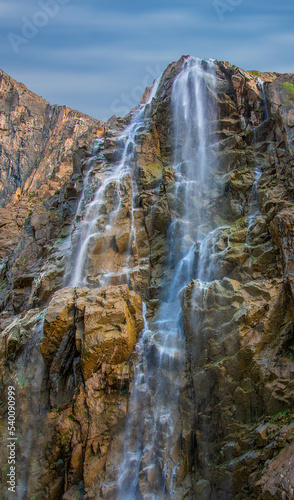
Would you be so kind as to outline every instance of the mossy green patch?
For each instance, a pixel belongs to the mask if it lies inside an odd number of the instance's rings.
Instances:
[[[294,101],[294,84],[293,84],[289,82],[285,82],[283,85],[283,89],[287,92],[287,95],[288,99],[286,99],[286,102],[290,102],[288,101],[290,100]]]
[[[144,166],[145,173],[146,172],[148,172],[151,176],[155,177],[159,177],[161,175],[162,171],[162,167],[160,164],[156,163],[151,163]]]
[[[249,73],[254,76],[259,77],[260,76],[260,72],[256,70],[250,70]]]
[[[288,412],[289,413],[290,410],[289,409],[285,409],[287,410],[280,411],[270,416],[273,418],[285,416]]]
[[[28,379],[23,375],[19,375],[17,378],[18,384],[20,388],[24,387],[25,385],[28,381]]]
[[[6,288],[7,284],[8,286],[8,281],[4,279],[5,280],[0,280],[0,288],[1,290],[5,288]]]

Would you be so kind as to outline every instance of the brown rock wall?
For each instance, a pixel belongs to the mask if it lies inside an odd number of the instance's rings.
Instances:
[[[121,183],[121,201],[116,222],[109,227],[109,215],[118,206],[113,183],[105,195],[105,212],[99,221],[102,236],[89,248],[86,263],[88,287],[64,287],[64,272],[68,262],[71,242],[68,238],[85,175],[85,163],[90,154],[89,146],[94,138],[105,134],[105,141],[93,172],[86,199],[92,200],[94,191],[111,172],[122,151],[123,143],[120,133],[130,119],[114,120],[107,126],[68,108],[50,105],[2,72],[0,76],[1,105],[0,124],[2,135],[0,192],[6,208],[0,208],[1,308],[0,374],[4,392],[12,377],[19,390],[19,409],[23,435],[31,428],[30,405],[36,405],[36,393],[41,394],[40,418],[32,432],[32,443],[39,441],[38,453],[23,463],[22,475],[30,462],[32,472],[28,484],[29,495],[42,499],[115,499],[115,478],[123,451],[127,398],[136,360],[135,344],[143,327],[142,299],[147,302],[147,317],[152,320],[160,302],[168,292],[173,265],[168,259],[170,241],[168,231],[171,222],[177,223],[177,232],[181,235],[180,217],[185,209],[184,202],[176,192],[177,173],[172,164],[172,137],[171,94],[172,84],[183,63],[183,58],[169,66],[162,77],[157,96],[149,107],[150,125],[138,136],[132,168],[137,192],[133,197],[131,178],[126,176]],[[266,121],[263,96],[256,74],[244,71],[224,62],[217,62],[217,94],[211,98],[218,103],[219,120],[213,134],[215,141],[207,154],[207,169],[215,180],[213,193],[204,192],[190,201],[195,211],[194,233],[196,239],[198,222],[197,211],[208,210],[212,217],[203,231],[221,227],[209,240],[206,267],[213,266],[217,271],[213,281],[205,286],[194,280],[181,292],[187,352],[185,379],[181,390],[182,438],[181,442],[183,461],[178,473],[178,489],[173,499],[209,500],[291,498],[293,487],[291,467],[294,392],[293,379],[294,325],[293,280],[293,103],[286,101],[285,82],[292,82],[294,75],[258,74],[265,81],[266,103],[271,117]],[[111,274],[110,286],[98,288],[105,269]],[[44,318],[44,337],[34,338],[42,314]],[[36,376],[29,373],[30,358],[37,368]],[[195,245],[195,267],[200,260],[199,245]],[[175,251],[177,261],[184,249],[180,245]],[[254,195],[257,167],[261,172]],[[5,405],[1,405],[1,416],[5,419]],[[32,396],[29,387],[38,388]],[[73,232],[72,244],[77,245]]]

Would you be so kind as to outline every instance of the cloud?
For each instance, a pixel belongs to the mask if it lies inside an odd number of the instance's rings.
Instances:
[[[46,52],[46,63],[55,62],[53,63],[61,62],[64,64],[70,64],[78,60],[82,66],[93,65],[93,61],[109,61],[110,71],[116,71],[116,68],[112,66],[114,63],[122,65],[127,62],[134,63],[152,63],[155,65],[162,62],[171,61],[175,55],[175,51],[171,49],[144,48],[138,49],[131,47],[122,43],[119,47],[115,45],[104,46],[98,43],[91,45],[85,45],[79,48],[73,47],[61,48],[55,47]],[[43,48],[34,47],[33,51],[36,58],[40,58],[44,56]]]
[[[110,30],[116,33],[128,30],[137,31],[145,30],[150,28],[154,29],[166,27],[175,28],[183,26],[191,27],[197,17],[192,12],[179,9],[166,9],[146,10],[142,12],[130,12],[118,11],[118,12],[98,10],[91,12],[85,12],[84,8],[74,6],[71,10],[68,28],[74,27],[90,29],[92,28],[104,31]]]
[[[225,17],[221,23],[211,2],[183,0],[180,9],[178,0],[161,0],[160,4],[155,5],[155,0],[142,3],[126,0],[123,4],[117,0],[112,0],[111,6],[90,0],[79,1],[73,0],[60,8],[58,15],[52,17],[44,28],[40,28],[35,37],[22,47],[19,54],[14,54],[7,38],[8,31],[20,32],[22,15],[31,19],[40,8],[39,0],[29,0],[25,2],[3,0],[0,7],[0,23],[2,34],[0,53],[2,68],[14,78],[24,82],[28,87],[51,102],[70,106],[99,118],[107,119],[112,114],[113,102],[119,101],[125,107],[124,99],[133,104],[147,80],[152,83],[152,74],[163,71],[169,63],[178,59],[183,54],[190,54],[199,57],[213,57],[231,62],[246,69],[275,70],[281,72],[292,71],[293,23],[294,5],[286,0],[280,5],[274,0],[244,1]],[[147,65],[152,72],[146,70]]]

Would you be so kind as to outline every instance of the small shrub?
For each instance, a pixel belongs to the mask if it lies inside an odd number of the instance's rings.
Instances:
[[[283,85],[283,89],[286,90],[286,91],[288,95],[288,99],[293,100],[294,100],[294,84],[293,84],[289,82],[285,82]]]
[[[254,76],[259,77],[260,76],[260,72],[255,70],[253,70],[249,71],[250,74]]]

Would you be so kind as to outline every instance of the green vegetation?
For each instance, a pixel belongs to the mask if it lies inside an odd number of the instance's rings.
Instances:
[[[25,385],[28,381],[28,380],[24,375],[20,375],[17,377],[17,381],[20,388],[24,387]]]
[[[250,74],[254,76],[259,77],[260,76],[260,72],[256,70],[253,70],[249,71]]]
[[[0,288],[1,290],[5,288],[8,284],[8,281],[5,279],[0,279]]]
[[[164,159],[163,159],[161,154],[159,152],[157,155],[158,160],[164,164]],[[156,165],[158,164],[153,164]]]
[[[284,425],[291,422],[292,421],[291,414],[289,409],[284,409],[286,410],[282,410],[274,414],[267,417],[266,420],[268,422],[274,423],[274,424],[279,426]]]
[[[68,433],[65,434],[62,436],[60,441],[61,445],[63,445],[66,439],[66,434]]]
[[[155,179],[157,179],[161,177],[162,171],[162,167],[160,164],[156,163],[150,163],[148,164],[143,166],[142,169],[145,175],[144,176],[146,182],[149,182]]]
[[[289,101],[289,100],[293,100],[294,100],[294,84],[293,84],[289,82],[285,82],[283,85],[283,89],[286,90],[286,91],[288,95],[288,99],[286,102],[290,102]]]
[[[160,176],[162,171],[162,166],[157,163],[149,163],[143,167],[145,171],[152,175],[156,177]]]

